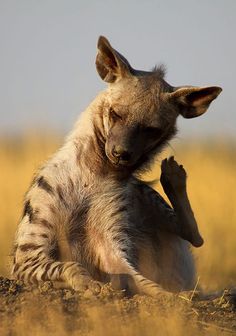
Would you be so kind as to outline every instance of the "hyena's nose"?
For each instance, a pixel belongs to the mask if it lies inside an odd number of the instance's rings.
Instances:
[[[121,161],[127,162],[129,161],[131,157],[131,153],[122,147],[118,145],[116,146],[114,146],[112,150],[112,154],[113,156]]]

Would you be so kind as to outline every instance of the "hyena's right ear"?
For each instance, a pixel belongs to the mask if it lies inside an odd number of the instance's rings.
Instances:
[[[122,78],[131,75],[132,69],[130,65],[126,59],[114,49],[113,49],[108,40],[104,36],[100,36],[98,40],[98,44],[97,45],[98,51],[96,59],[96,67],[99,75],[105,82],[112,83]]]
[[[179,109],[179,113],[185,118],[194,118],[199,116],[205,113],[213,100],[217,98],[217,96],[222,92],[222,88],[215,86],[208,87],[184,87],[176,88],[170,95],[173,102],[177,105]]]

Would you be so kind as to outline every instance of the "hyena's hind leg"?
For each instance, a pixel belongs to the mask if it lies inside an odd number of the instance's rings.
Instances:
[[[131,244],[130,236],[123,232],[118,232],[119,240],[114,237],[106,237],[109,248],[109,250],[113,252],[109,255],[104,247],[103,253],[100,256],[100,261],[102,265],[106,265],[104,271],[108,274],[111,284],[114,289],[125,290],[126,294],[131,295],[140,294],[144,294],[153,297],[157,297],[162,294],[167,295],[172,293],[167,292],[159,285],[155,282],[147,278],[139,272],[139,267],[136,254],[137,252],[134,246],[134,251]]]
[[[171,157],[162,161],[161,170],[162,170],[161,177],[161,182],[162,186],[172,205],[175,211],[179,224],[179,229],[181,232],[181,236],[192,243],[195,247],[199,247],[203,244],[203,240],[199,232],[197,224],[188,198],[186,184],[187,175],[182,165],[179,165],[174,159],[174,157]]]
[[[120,270],[119,274],[110,274],[110,278],[112,286],[115,289],[121,290],[125,290],[127,294],[132,296],[136,294],[147,295],[153,297],[158,297],[161,295],[171,295],[171,293],[166,291],[154,281],[148,279],[144,276],[130,263],[128,261],[126,257],[123,257],[117,264],[117,270]]]
[[[14,262],[12,272],[13,277],[22,281],[27,284],[38,284],[44,281],[54,281],[64,283],[66,287],[71,287],[76,290],[84,290],[88,288],[97,291],[98,283],[94,281],[86,269],[80,264],[78,262],[68,261],[63,262],[58,260],[54,253],[56,249],[57,242],[52,228],[50,222],[44,219],[35,218],[33,223],[30,223],[26,215],[22,221],[19,228],[17,241],[15,245]]]
[[[96,291],[99,286],[98,282],[94,281],[90,275],[87,271],[83,266],[76,262],[64,262],[56,261],[52,259],[42,251],[36,252],[34,247],[34,254],[30,253],[25,254],[25,256],[20,258],[15,257],[16,262],[13,264],[12,274],[14,278],[22,280],[25,284],[39,284],[44,281],[51,281],[60,282],[62,287],[69,287],[77,291],[83,291],[89,288]],[[33,248],[33,244],[29,248],[29,249]]]

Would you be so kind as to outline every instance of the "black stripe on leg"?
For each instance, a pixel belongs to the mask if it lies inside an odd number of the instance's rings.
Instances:
[[[38,249],[44,246],[41,245],[37,245],[32,243],[25,243],[27,244],[20,245],[19,248],[22,252],[25,252],[30,250],[33,251]]]
[[[56,190],[60,200],[64,205],[65,206],[67,207],[67,203],[65,199],[62,187],[59,185],[57,185]]]
[[[58,281],[59,279],[60,278],[64,268],[64,264],[62,263],[60,264],[59,264],[57,269],[58,271]]]
[[[37,179],[37,183],[38,187],[46,191],[47,193],[52,194],[54,193],[52,186],[49,184],[45,178],[46,177],[41,176]]]
[[[37,224],[43,227],[48,229],[49,231],[53,230],[53,226],[50,222],[45,219],[41,218],[37,218],[37,221],[34,223]]]
[[[29,279],[34,281],[33,276],[34,272],[40,267],[40,264],[38,264],[33,267],[31,268],[30,266],[30,272],[27,274],[26,272],[26,281],[28,279],[29,281]]]
[[[24,264],[26,265],[20,270],[20,272],[24,272],[28,269],[33,267],[40,263],[40,261],[38,260],[36,261],[32,262],[34,263],[30,262]]]
[[[33,209],[31,205],[29,200],[28,199],[25,203],[23,213],[23,218],[26,214],[27,215],[29,216],[29,220],[31,223],[33,216]]]
[[[17,272],[20,267],[20,264],[16,263],[15,263],[13,267],[13,274]]]
[[[34,221],[36,219],[39,212],[39,210],[37,209],[33,209],[33,207],[31,205],[30,200],[27,200],[25,203],[24,207],[23,214],[22,218],[27,215],[28,215],[29,219],[29,221],[30,223]]]
[[[46,265],[43,273],[41,277],[41,278],[43,281],[50,280],[50,277],[48,276],[48,272],[50,268],[54,263],[56,261],[48,261]]]
[[[49,239],[49,236],[46,234],[44,233],[39,235],[40,237],[45,239]]]
[[[59,268],[60,264],[57,264],[57,265],[53,267],[50,271],[50,278],[52,278],[53,277],[55,272],[59,270]]]

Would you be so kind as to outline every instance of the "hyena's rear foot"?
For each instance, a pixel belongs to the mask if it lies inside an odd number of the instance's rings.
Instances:
[[[173,293],[167,291],[162,289],[162,288],[157,285],[156,286],[143,288],[143,290],[141,291],[141,295],[142,293],[149,296],[153,298],[159,299],[160,298],[166,298],[173,297]]]
[[[168,159],[162,160],[161,171],[162,169],[161,178],[161,182],[162,186],[172,205],[178,218],[179,226],[179,233],[181,237],[191,242],[193,246],[198,247],[203,246],[203,240],[198,230],[198,227],[191,208],[187,193],[186,187],[186,183],[187,175],[185,169],[175,161],[173,156]]]
[[[146,283],[140,287],[139,288],[139,292],[140,294],[144,294],[157,299],[173,297],[173,293],[169,292],[165,290],[157,284],[149,280],[147,280],[147,283]]]
[[[131,270],[130,274],[132,277],[134,281],[136,289],[135,287],[135,289],[136,293],[141,294],[147,295],[154,298],[166,297],[173,296],[173,294],[164,290],[164,289],[155,282],[146,278],[140,273],[134,270]]]
[[[93,280],[89,273],[83,268],[82,268],[78,265],[72,265],[72,266],[65,270],[64,274],[63,275],[63,279],[70,287],[76,291],[85,292],[86,290],[90,290],[93,294],[97,294],[100,293],[102,284],[100,282]]]

